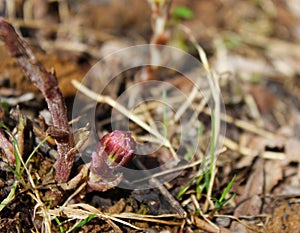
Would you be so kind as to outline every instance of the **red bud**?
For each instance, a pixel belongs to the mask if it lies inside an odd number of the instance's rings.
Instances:
[[[131,159],[136,146],[136,142],[134,140],[131,136],[131,133],[118,130],[111,132],[102,137],[99,145],[96,152],[104,151],[106,153],[102,153],[102,155],[110,168],[115,168],[123,166],[127,164]]]
[[[112,132],[107,134],[100,139],[99,145],[96,151],[92,154],[91,171],[89,178],[89,185],[92,189],[101,191],[106,190],[113,187],[117,185],[121,182],[122,178],[122,174],[113,174],[115,169],[125,165],[131,160],[136,146],[136,141],[132,138],[131,133],[118,130]]]

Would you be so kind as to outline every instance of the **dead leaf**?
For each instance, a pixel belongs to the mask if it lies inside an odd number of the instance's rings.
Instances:
[[[250,90],[250,92],[253,96],[260,111],[260,112],[265,113],[272,111],[275,107],[278,102],[278,97],[277,97],[273,94],[263,85],[251,85]]]
[[[288,140],[285,145],[285,149],[287,157],[285,161],[286,164],[292,162],[299,162],[300,160],[299,154],[300,148],[300,140],[293,138]]]
[[[270,193],[273,188],[277,185],[279,181],[283,179],[283,166],[281,162],[282,161],[280,161],[269,160],[265,162],[265,193]]]
[[[250,149],[253,149],[258,151],[261,152],[265,151],[266,147],[271,148],[276,148],[274,147],[280,148],[284,147],[284,145],[285,141],[287,140],[279,136],[271,139],[260,136],[252,136],[254,137],[250,138],[248,144],[247,144]]]
[[[238,206],[234,212],[234,216],[238,218],[241,216],[255,216],[259,214],[261,209],[262,201],[260,197],[259,197],[262,193],[263,195],[264,179],[264,163],[262,159],[258,159],[255,164],[253,173],[250,176],[244,189],[243,193],[240,197],[238,201]],[[240,224],[234,221],[231,227],[231,232],[236,233],[247,232],[245,227]]]

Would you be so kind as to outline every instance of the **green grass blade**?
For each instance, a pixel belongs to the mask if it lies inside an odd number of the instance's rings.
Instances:
[[[19,149],[18,143],[15,137],[10,133],[10,134],[13,139],[13,143],[15,158],[16,159],[15,163],[16,167],[15,170],[19,177],[20,180],[21,173],[20,175],[21,171],[21,157]]]
[[[213,170],[214,161],[215,151],[215,123],[214,112],[212,112],[211,116],[212,122],[211,126],[212,128],[211,130],[212,132],[210,148],[210,174],[212,174]]]
[[[15,192],[17,188],[18,182],[19,181],[15,181],[13,184],[9,194],[0,204],[0,212],[4,209],[6,205],[10,203],[14,198],[15,196]]]
[[[167,107],[165,103],[166,103],[166,90],[163,90],[163,99],[164,103],[163,114],[163,131],[164,135],[163,133],[165,139],[167,139],[168,135],[168,129],[167,114]]]
[[[209,190],[211,176],[211,173],[210,172],[206,172],[204,176],[205,176],[205,184],[204,185],[207,193]]]
[[[25,166],[27,166],[31,158],[37,151],[41,146],[42,145],[51,137],[49,136],[48,136],[44,138],[34,149],[28,157],[25,163]]]
[[[222,203],[222,206],[224,206],[228,204],[231,199],[235,197],[236,193],[232,193],[229,197],[230,198],[225,199]]]
[[[72,230],[71,232],[74,232],[75,231],[90,221],[95,217],[95,214],[93,214],[89,215],[86,219],[84,219],[77,224]]]
[[[193,177],[179,192],[178,191],[177,198],[181,198],[186,192],[190,187],[192,184],[195,178]]]
[[[230,190],[236,177],[236,175],[234,175],[234,176],[229,183],[223,192],[221,198],[220,196],[219,202],[222,202],[227,194]]]
[[[60,221],[56,216],[54,219],[56,222],[58,226],[61,233],[65,233],[64,232],[62,225]]]

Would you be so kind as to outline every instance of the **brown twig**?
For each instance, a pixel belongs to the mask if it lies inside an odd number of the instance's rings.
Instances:
[[[36,59],[28,45],[16,32],[12,26],[1,18],[0,19],[0,37],[5,43],[12,56],[15,57],[26,75],[42,93],[46,101],[52,117],[53,125],[49,129],[51,136],[55,138],[59,155],[57,159],[56,170],[56,180],[60,183],[67,182],[69,177],[74,160],[74,151],[70,151],[74,146],[73,137],[72,139],[71,129],[68,123],[67,115],[67,111],[63,96],[59,88],[57,79],[54,73],[47,72],[44,66]]]

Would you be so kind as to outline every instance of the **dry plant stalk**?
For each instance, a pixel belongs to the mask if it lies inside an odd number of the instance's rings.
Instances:
[[[150,64],[152,65],[147,67],[146,72],[142,73],[142,79],[148,80],[149,79],[154,79],[153,73],[158,67],[162,65],[161,49],[159,45],[166,45],[169,39],[169,36],[166,30],[167,23],[169,16],[171,5],[173,0],[148,0],[149,5],[151,10],[151,26],[153,31],[150,43],[157,46],[151,46],[150,51]]]
[[[74,144],[71,129],[68,123],[67,110],[63,96],[59,88],[57,79],[54,73],[47,72],[45,68],[36,58],[33,54],[27,43],[19,36],[11,25],[2,19],[0,17],[0,37],[6,45],[11,55],[16,58],[26,75],[42,93],[46,101],[52,117],[53,125],[49,127],[49,133],[56,141],[58,152],[58,156],[56,166],[56,179],[60,184],[68,181],[71,169],[74,161],[75,151],[70,149],[74,148]]]
[[[148,0],[152,13],[151,14],[151,24],[153,32],[152,38],[151,39],[151,43],[154,44],[162,45],[166,44],[168,40],[168,36],[166,32],[166,27],[172,2],[172,0],[164,0],[160,1],[154,0]]]

